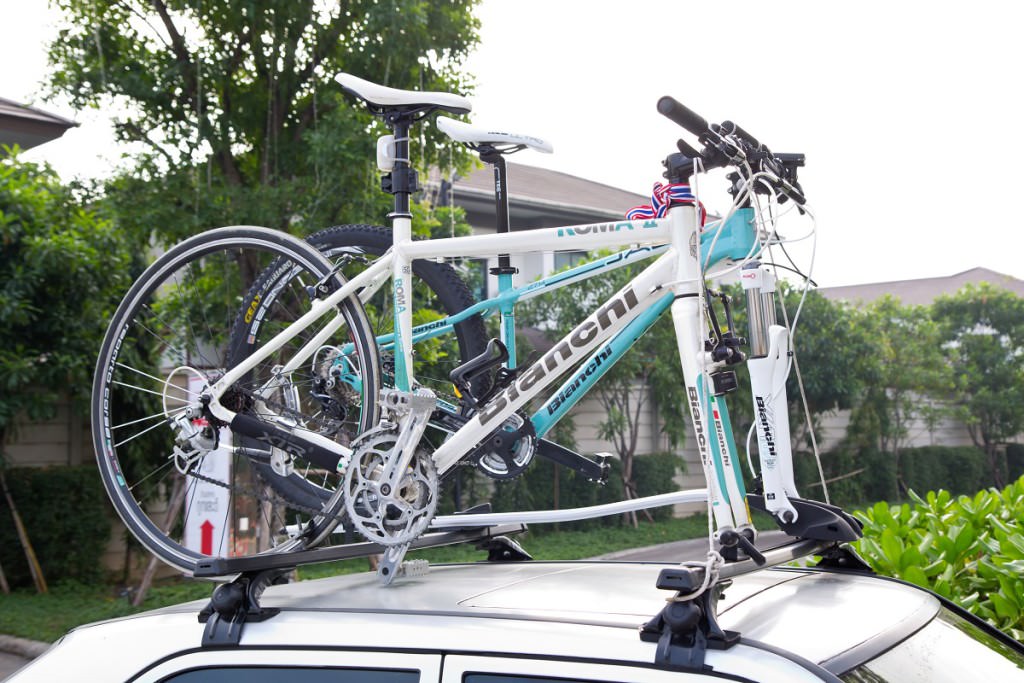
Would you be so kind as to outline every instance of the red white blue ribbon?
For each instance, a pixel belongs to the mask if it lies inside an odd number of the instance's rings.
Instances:
[[[700,226],[703,227],[706,219],[706,210],[693,194],[688,184],[665,184],[658,182],[654,186],[651,198],[651,205],[643,205],[632,208],[626,214],[627,220],[635,220],[657,218],[661,218],[665,216],[669,208],[674,205],[690,205],[698,207],[700,216]]]

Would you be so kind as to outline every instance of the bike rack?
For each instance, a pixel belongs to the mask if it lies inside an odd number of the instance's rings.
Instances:
[[[583,520],[666,505],[707,502],[708,489],[693,489],[607,504],[563,510],[491,513],[489,504],[466,512],[434,518],[427,533],[406,546],[387,547],[367,541],[287,553],[240,558],[209,558],[196,564],[193,577],[235,577],[231,582],[218,586],[198,618],[205,625],[203,646],[227,646],[239,644],[244,624],[272,618],[279,610],[260,606],[260,598],[267,587],[282,581],[297,566],[383,554],[381,579],[386,585],[404,573],[412,575],[425,570],[425,564],[402,562],[406,551],[470,542],[488,551],[488,561],[525,561],[533,558],[507,536],[527,531],[527,523],[548,523]],[[678,670],[702,670],[707,649],[727,649],[739,641],[739,634],[722,630],[718,625],[716,605],[723,580],[812,555],[824,556],[823,564],[857,568],[856,556],[841,544],[860,537],[860,523],[837,507],[793,498],[799,513],[798,523],[780,524],[781,529],[797,537],[790,542],[770,550],[756,551],[751,543],[747,558],[732,552],[727,562],[719,568],[713,584],[705,586],[705,566],[679,566],[662,570],[656,585],[661,590],[676,590],[676,596],[660,613],[641,627],[641,640],[658,643],[655,665]],[[763,498],[753,494],[747,496],[752,508],[764,509]]]
[[[281,610],[261,607],[260,599],[267,586],[287,582],[287,575],[298,566],[388,553],[390,549],[374,543],[362,542],[288,553],[272,554],[242,558],[213,558],[199,562],[193,572],[194,577],[217,577],[234,576],[233,580],[215,587],[209,603],[199,612],[199,621],[205,625],[202,643],[204,647],[238,646],[245,623],[255,623],[274,617]],[[426,533],[410,545],[411,550],[471,542],[488,552],[488,561],[520,561],[533,559],[507,535],[525,532],[525,524],[507,524],[485,527],[474,527]],[[423,565],[405,562],[396,573],[417,573],[423,569]]]
[[[210,558],[198,562],[192,574],[197,578],[212,578],[233,576],[239,574],[281,569],[290,570],[304,565],[373,556],[386,553],[388,548],[372,542],[361,542],[286,553],[260,555],[241,558]],[[422,549],[464,543],[476,543],[491,551],[491,542],[503,543],[504,536],[525,532],[527,527],[523,524],[505,524],[486,527],[474,527],[426,533],[411,544],[409,549]]]

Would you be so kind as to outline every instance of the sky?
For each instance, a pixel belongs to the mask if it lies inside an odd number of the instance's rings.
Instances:
[[[476,77],[472,121],[549,139],[556,149],[552,156],[524,151],[512,159],[645,194],[661,176],[661,162],[684,132],[655,111],[660,96],[671,95],[711,121],[733,120],[778,152],[805,152],[808,161],[800,177],[817,221],[813,276],[820,287],[949,275],[979,266],[1024,279],[1022,220],[1011,211],[1024,177],[1024,138],[1017,129],[1024,117],[1022,81],[1024,4],[986,0],[970,2],[867,0],[856,3],[800,1],[631,0],[627,3],[598,0],[483,0],[477,12],[482,24],[480,45],[466,67]],[[32,95],[46,71],[44,45],[53,33],[53,19],[41,0],[0,0],[0,18],[17,17],[19,29],[0,43],[0,96],[32,102],[81,122],[81,127],[28,154],[52,162],[65,177],[108,172],[117,156],[101,111],[74,112],[58,103],[42,103]],[[720,175],[701,181],[701,196],[713,211],[728,209]],[[802,266],[810,265],[809,239],[792,249]],[[782,234],[805,234],[809,222],[782,223]]]

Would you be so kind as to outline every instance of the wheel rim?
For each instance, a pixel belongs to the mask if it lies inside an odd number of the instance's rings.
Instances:
[[[279,235],[261,240],[258,233],[217,239],[195,239],[172,250],[154,264],[119,309],[102,350],[94,394],[94,429],[101,472],[118,512],[142,544],[169,563],[186,571],[205,555],[236,557],[291,550],[323,537],[342,508],[339,474],[313,468],[299,458],[253,440],[243,440],[227,427],[216,428],[198,406],[198,395],[241,357],[231,349],[240,329],[248,331],[258,322],[266,338],[310,307],[305,288],[329,273],[329,265],[309,247],[296,247]],[[353,344],[346,360],[350,368],[367,369],[368,385],[343,397],[347,405],[333,412],[324,409],[326,401],[312,396],[318,366],[311,362],[270,382],[276,365],[313,333],[312,328],[247,374],[222,401],[234,411],[244,411],[282,427],[319,432],[343,444],[363,430],[373,407],[360,392],[374,392],[376,364],[365,344]],[[274,293],[272,306],[240,310],[252,278],[284,257],[292,270],[285,286]],[[265,481],[275,473],[308,482],[325,492],[316,511],[286,500]],[[352,338],[361,321],[348,319],[339,334]],[[308,532],[304,537],[288,537],[288,529]]]

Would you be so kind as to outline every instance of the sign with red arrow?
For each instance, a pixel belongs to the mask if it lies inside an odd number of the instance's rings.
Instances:
[[[198,472],[203,478],[191,477],[185,500],[183,546],[207,556],[225,557],[229,555],[232,517],[230,490],[205,480],[230,482],[232,456],[225,450],[217,449],[204,455],[197,465]],[[197,394],[202,391],[205,381],[197,376],[190,378],[189,391]],[[224,429],[220,438],[230,444],[230,432]]]

